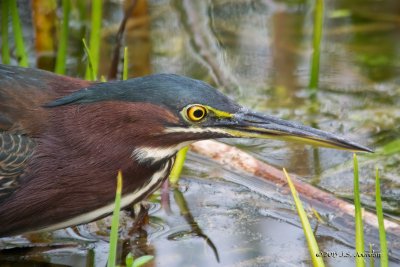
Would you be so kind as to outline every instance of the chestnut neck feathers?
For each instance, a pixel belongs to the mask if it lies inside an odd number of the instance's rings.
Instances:
[[[115,179],[117,170],[121,169],[124,175],[123,186],[123,196],[138,190],[149,182],[154,173],[166,168],[169,158],[152,162],[140,162],[132,156],[132,152],[142,139],[148,140],[147,146],[156,145],[159,137],[150,138],[148,129],[140,129],[130,128],[129,120],[139,120],[142,116],[134,116],[149,108],[144,104],[138,104],[106,102],[83,105],[74,105],[51,109],[48,114],[48,126],[41,136],[36,138],[36,148],[21,177],[21,186],[8,198],[0,204],[0,217],[4,218],[0,223],[0,236],[4,233],[10,234],[41,229],[78,217],[96,210],[100,209],[114,201],[116,184]],[[148,127],[156,127],[160,123],[155,120],[146,120]],[[146,195],[140,195],[136,202]],[[26,221],[23,216],[31,218]],[[152,186],[151,190],[157,189]]]

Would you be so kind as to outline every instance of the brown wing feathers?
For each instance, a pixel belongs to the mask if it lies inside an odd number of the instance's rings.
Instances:
[[[18,185],[18,179],[23,171],[25,167],[26,162],[34,152],[35,142],[31,138],[21,135],[5,133],[4,132],[0,134],[0,200],[5,197],[15,189]]]
[[[46,127],[53,127],[48,122],[47,115],[49,111],[41,106],[57,98],[68,94],[76,90],[89,86],[89,82],[82,80],[56,75],[52,73],[40,70],[3,65],[0,64],[0,202],[18,186],[19,178],[24,171],[27,162],[34,152],[36,138],[40,138]]]

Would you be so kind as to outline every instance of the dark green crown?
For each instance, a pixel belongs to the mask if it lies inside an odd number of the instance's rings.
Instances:
[[[83,89],[49,103],[44,106],[49,107],[54,107],[72,104],[82,104],[114,100],[118,101],[141,102],[147,102],[166,106],[175,111],[180,110],[190,104],[202,104],[218,108],[218,109],[233,113],[239,110],[240,106],[235,103],[211,86],[201,81],[182,76],[171,74],[155,74],[139,78],[131,79],[124,81],[113,81],[105,83],[99,83]]]

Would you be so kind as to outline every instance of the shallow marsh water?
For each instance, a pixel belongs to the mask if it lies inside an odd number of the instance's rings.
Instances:
[[[366,207],[374,207],[374,166],[381,168],[384,207],[394,220],[399,221],[400,207],[400,153],[396,146],[387,145],[400,139],[400,89],[399,85],[400,63],[399,39],[400,3],[396,1],[326,1],[321,58],[320,84],[316,102],[311,100],[307,89],[310,67],[312,36],[312,3],[303,1],[163,0],[149,0],[128,24],[125,38],[130,54],[130,78],[156,72],[171,72],[186,75],[206,81],[229,94],[239,102],[253,109],[297,121],[339,134],[376,149],[377,153],[370,156],[360,155],[362,203]],[[175,201],[179,193],[170,190],[171,213],[166,212],[158,203],[151,204],[149,224],[133,235],[127,234],[131,220],[125,216],[123,252],[133,251],[134,255],[149,254],[156,256],[152,266],[310,266],[309,257],[302,231],[289,197],[266,181],[261,190],[254,190],[260,181],[225,169],[209,160],[190,154],[186,165],[180,189],[195,222],[215,246],[220,258],[219,264],[211,245],[192,231],[186,217],[182,215]],[[326,149],[317,149],[297,144],[262,140],[221,140],[235,145],[267,163],[297,174],[317,186],[344,198],[352,198],[352,174],[351,153]],[[53,235],[29,236],[40,244],[54,244],[51,248],[41,246],[29,249],[17,249],[0,252],[0,262],[5,265],[28,266],[35,262],[49,262],[55,266],[105,266],[108,244],[97,236],[91,236],[92,226],[82,228],[80,234],[94,240],[79,240],[70,232],[60,231]],[[106,1],[104,15],[100,72],[107,75],[115,33],[123,15],[119,2]],[[317,232],[318,241],[322,249],[328,252],[353,253],[353,236],[348,225],[342,228],[320,225]],[[84,26],[75,15],[72,20],[68,75],[83,76],[84,67],[79,34]],[[325,258],[328,266],[355,266],[353,257]],[[23,239],[2,240],[3,244],[14,244],[23,247],[30,243]],[[28,15],[24,27],[27,38],[32,35]],[[107,226],[100,225],[101,233],[107,232]],[[37,64],[32,56],[31,67]],[[398,261],[393,261],[391,266],[399,265]]]

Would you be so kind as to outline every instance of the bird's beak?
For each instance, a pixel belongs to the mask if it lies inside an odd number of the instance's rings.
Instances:
[[[305,126],[295,122],[287,121],[270,116],[246,110],[242,110],[231,117],[229,125],[224,127],[229,134],[236,137],[259,138],[268,138],[293,141],[310,144],[316,146],[347,150],[357,152],[355,151],[373,152],[372,150],[366,147],[345,139],[333,134],[313,128]]]

